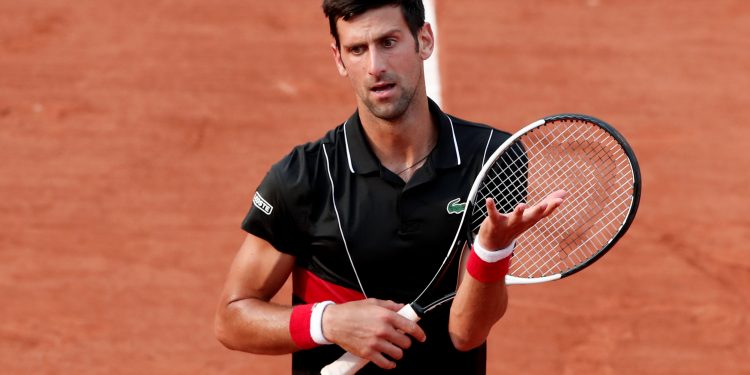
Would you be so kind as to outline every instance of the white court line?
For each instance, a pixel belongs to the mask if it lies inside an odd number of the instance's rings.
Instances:
[[[430,23],[436,41],[432,55],[425,63],[425,76],[427,95],[432,99],[440,106],[442,106],[442,100],[440,74],[438,63],[438,48],[439,42],[436,17],[435,4],[436,0],[424,0],[425,14],[425,20]]]

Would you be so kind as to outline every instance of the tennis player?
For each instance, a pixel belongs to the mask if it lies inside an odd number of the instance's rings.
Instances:
[[[424,373],[485,374],[486,338],[492,327],[505,313],[508,299],[503,277],[507,269],[514,238],[555,209],[563,199],[552,196],[532,208],[521,204],[507,216],[497,212],[494,201],[488,200],[487,208],[491,213],[481,227],[475,249],[467,252],[468,262],[454,264],[438,287],[440,295],[453,291],[461,280],[455,300],[415,323],[395,313],[405,304],[413,300],[436,274],[457,231],[465,198],[486,157],[510,135],[504,132],[446,114],[426,96],[423,63],[432,53],[435,41],[430,25],[425,22],[422,0],[324,0],[323,7],[333,38],[331,49],[339,73],[351,83],[358,105],[352,116],[317,140],[297,147],[271,168],[255,192],[251,207],[241,226],[248,234],[230,268],[216,314],[215,326],[218,339],[229,349],[272,355],[292,353],[293,374],[319,374],[321,368],[348,351],[372,362],[359,373],[418,374]],[[293,306],[269,302],[291,275],[293,279]]]

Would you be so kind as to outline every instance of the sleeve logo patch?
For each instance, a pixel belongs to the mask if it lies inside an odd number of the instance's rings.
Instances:
[[[253,199],[253,203],[255,207],[256,207],[267,215],[271,215],[274,206],[270,205],[256,190],[256,192]]]
[[[466,207],[466,203],[460,203],[460,198],[456,198],[456,199],[450,201],[447,206],[447,212],[450,214],[458,214],[462,213],[465,209]]]

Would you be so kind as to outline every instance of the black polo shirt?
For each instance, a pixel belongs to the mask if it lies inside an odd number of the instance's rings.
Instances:
[[[244,230],[266,240],[279,251],[296,256],[294,275],[294,303],[311,303],[330,299],[339,303],[366,297],[371,297],[409,303],[417,297],[438,270],[456,235],[461,217],[457,204],[463,203],[484,161],[510,135],[481,124],[472,123],[443,113],[431,100],[429,106],[438,131],[438,143],[425,162],[407,183],[382,165],[370,148],[357,113],[317,141],[299,146],[272,167],[256,191],[251,208],[241,225]],[[425,344],[414,343],[391,374],[427,372],[430,365],[439,373],[485,374],[485,346],[462,354],[453,348],[447,330],[449,305],[430,312],[420,323],[429,338]],[[294,374],[317,373],[322,366],[337,358],[344,351],[335,344],[293,354]],[[455,289],[457,270],[455,265],[443,284],[435,294],[443,295]],[[379,369],[371,364],[360,373],[379,373]]]

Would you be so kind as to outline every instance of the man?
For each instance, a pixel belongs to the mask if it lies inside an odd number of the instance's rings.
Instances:
[[[487,280],[470,270],[462,279],[453,304],[429,313],[417,324],[395,313],[420,293],[440,266],[461,218],[446,207],[457,198],[464,199],[484,160],[486,148],[496,147],[509,136],[484,125],[471,123],[446,115],[426,96],[423,63],[433,52],[434,39],[430,24],[425,23],[422,0],[381,1],[325,0],[323,5],[334,39],[331,48],[340,76],[348,78],[356,95],[357,110],[350,118],[317,141],[299,146],[272,168],[258,188],[242,227],[249,233],[232,264],[216,315],[216,335],[227,348],[262,354],[292,354],[294,374],[318,374],[321,368],[347,351],[372,361],[361,373],[440,373],[485,374],[485,340],[491,328],[503,315],[507,306],[507,294],[502,275]],[[481,227],[478,240],[485,252],[511,248],[513,239],[562,203],[563,193],[555,193],[534,208],[520,205],[509,215],[500,215],[491,199],[486,203],[490,214]],[[269,302],[292,274],[294,307]],[[455,288],[457,279],[465,273],[465,266],[456,264],[449,270],[453,281],[439,286],[444,293]]]

